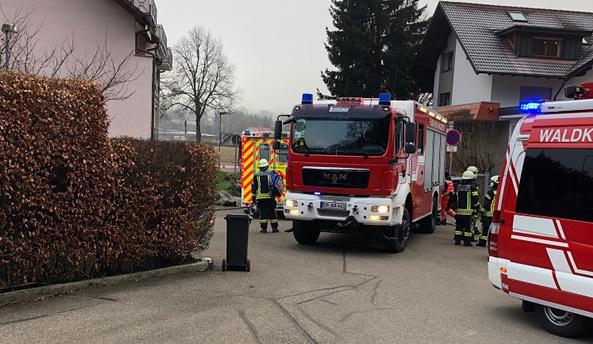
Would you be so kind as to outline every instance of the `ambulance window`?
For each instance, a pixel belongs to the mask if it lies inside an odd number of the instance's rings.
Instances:
[[[288,162],[288,146],[284,144],[280,146],[278,153],[278,159],[280,163],[284,163]]]
[[[527,151],[520,185],[516,211],[520,213],[582,221],[593,222],[593,153],[588,149],[532,149]]]
[[[269,144],[265,144],[261,143],[259,147],[259,159],[263,159],[270,160],[270,146]]]
[[[423,124],[419,124],[418,127],[417,142],[418,154],[420,155],[424,154],[425,144],[425,127]]]

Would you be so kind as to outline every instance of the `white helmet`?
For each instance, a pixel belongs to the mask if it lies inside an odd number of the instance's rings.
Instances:
[[[260,170],[261,168],[265,168],[269,167],[269,163],[267,159],[261,159],[259,162],[259,166]]]

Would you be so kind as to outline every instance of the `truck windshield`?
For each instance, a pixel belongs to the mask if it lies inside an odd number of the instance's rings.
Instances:
[[[385,154],[388,146],[389,128],[389,116],[384,118],[363,120],[359,119],[330,119],[298,118],[293,126],[293,136],[292,147],[294,152],[308,154],[343,155],[358,155],[381,156]]]

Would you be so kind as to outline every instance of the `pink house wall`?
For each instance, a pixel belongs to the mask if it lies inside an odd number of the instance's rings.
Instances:
[[[37,37],[39,41],[36,48],[40,53],[73,38],[76,45],[76,54],[83,58],[95,52],[98,46],[106,44],[115,61],[120,61],[135,51],[135,34],[138,29],[136,20],[120,5],[114,0],[0,0],[0,24],[8,22],[13,18],[16,11],[32,11],[30,19],[32,26],[42,25]],[[130,66],[138,69],[137,79],[131,82],[126,86],[135,93],[128,99],[121,101],[108,101],[107,109],[111,122],[109,132],[110,136],[130,136],[140,138],[151,138],[152,88],[152,75],[153,61],[152,57],[133,56]]]

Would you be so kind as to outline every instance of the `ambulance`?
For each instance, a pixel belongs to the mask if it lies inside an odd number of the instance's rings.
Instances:
[[[270,168],[277,172],[285,181],[288,158],[288,134],[283,134],[279,140],[274,139],[273,131],[268,128],[250,128],[242,132],[241,151],[241,170],[242,206],[247,208],[251,206],[253,202],[252,187],[253,180],[256,174],[260,171],[259,162],[262,158],[268,160],[270,164]],[[284,206],[285,194],[277,199],[278,205],[278,210],[281,212]]]
[[[593,84],[567,88],[567,97],[576,100],[551,102],[528,102],[521,105],[521,109],[529,113],[516,127],[509,143],[498,192],[498,198],[492,224],[490,228],[488,273],[490,282],[497,288],[523,302],[523,310],[535,313],[546,330],[554,334],[565,337],[576,337],[586,334],[593,324]]]

